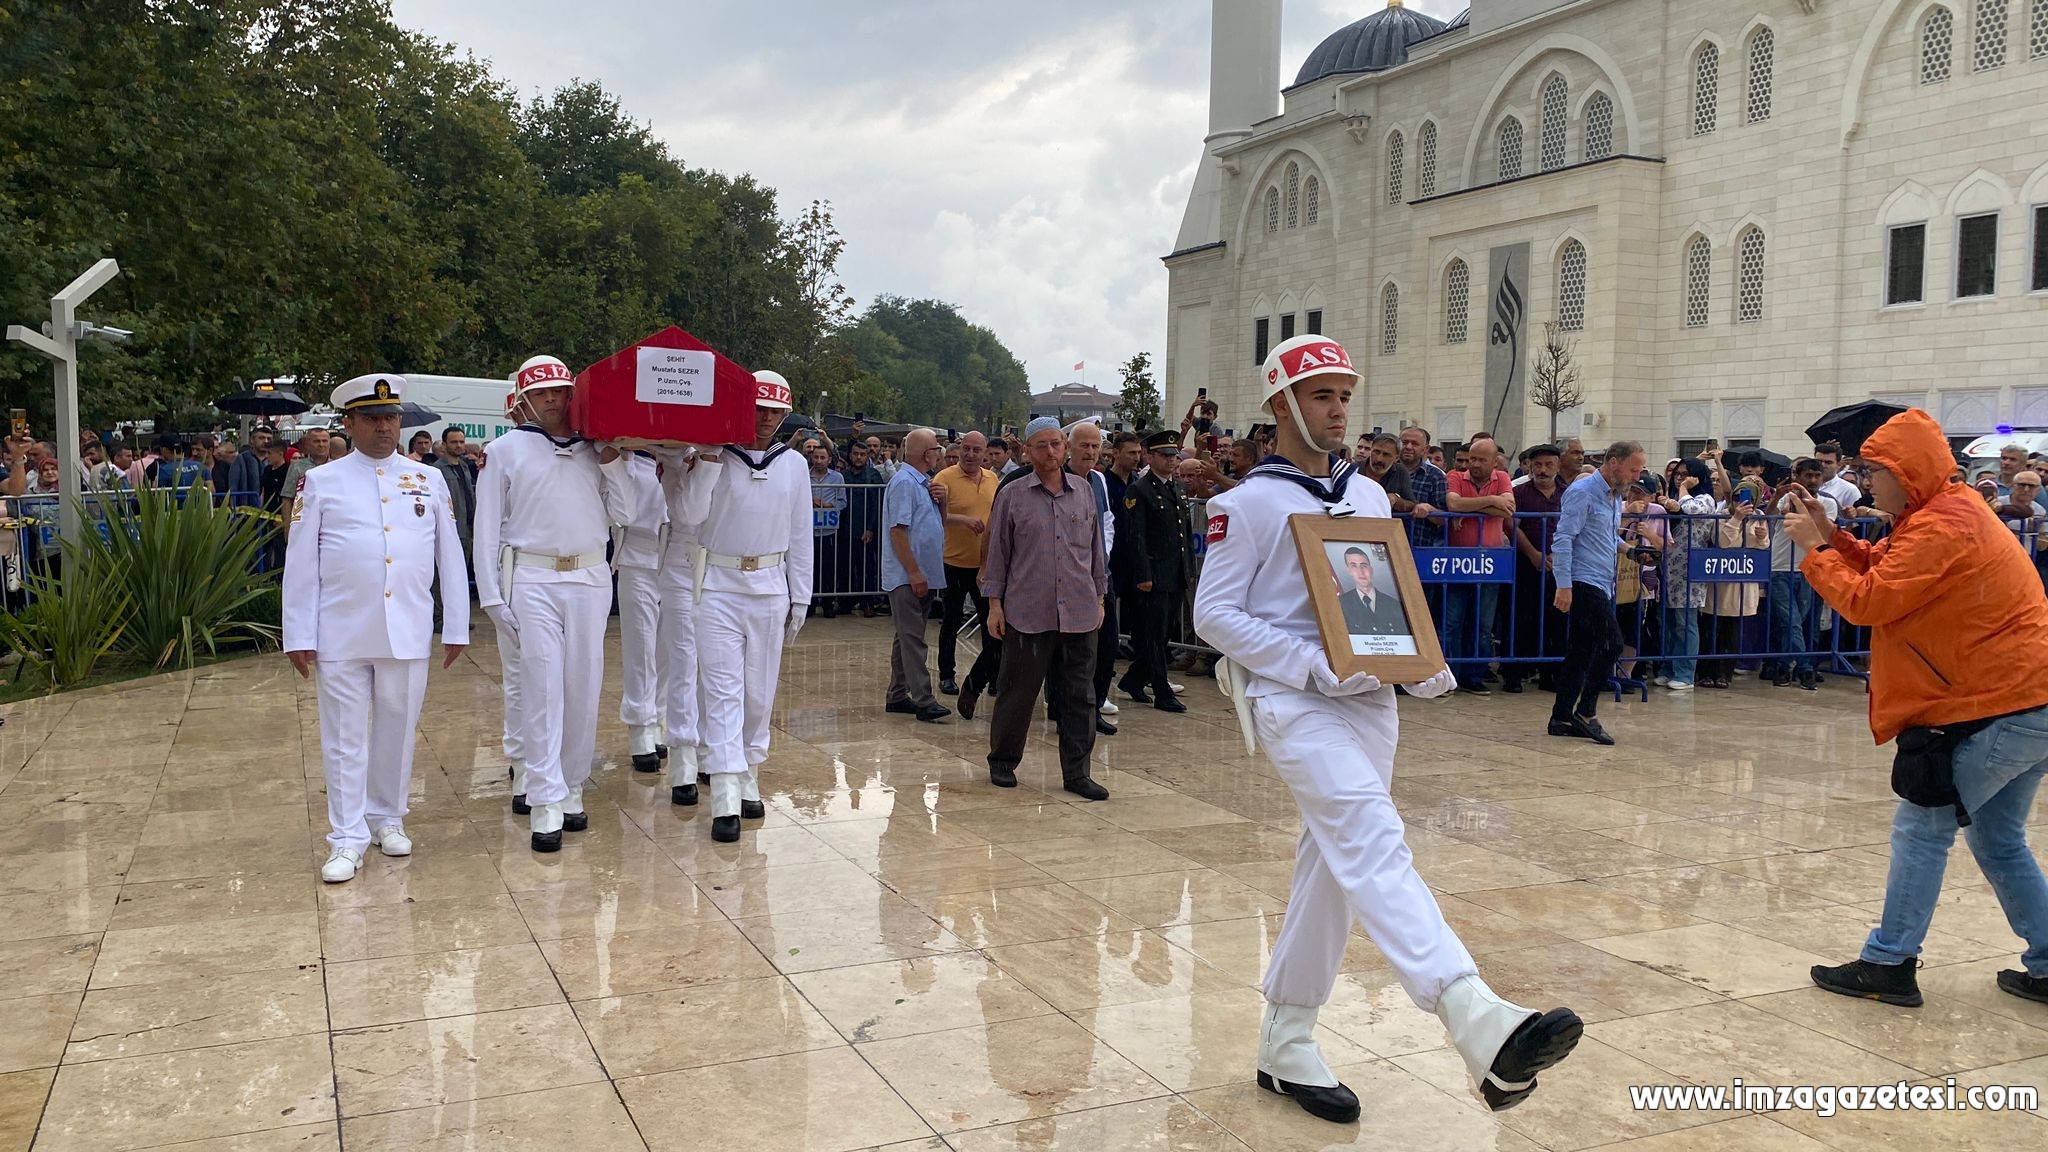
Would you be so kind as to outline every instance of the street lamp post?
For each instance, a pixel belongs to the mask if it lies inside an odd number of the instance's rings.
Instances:
[[[68,553],[75,556],[80,539],[79,508],[82,497],[80,486],[80,424],[77,385],[77,347],[80,337],[98,337],[122,343],[130,334],[117,329],[102,329],[75,319],[79,305],[114,278],[120,270],[116,260],[105,257],[51,299],[51,318],[46,335],[23,325],[9,325],[6,331],[7,339],[37,351],[55,362],[58,452],[60,463],[59,534]]]

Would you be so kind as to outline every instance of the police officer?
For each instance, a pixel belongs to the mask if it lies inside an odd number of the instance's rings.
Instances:
[[[1177,699],[1168,681],[1167,643],[1169,622],[1178,618],[1178,609],[1188,587],[1191,564],[1187,501],[1170,479],[1178,462],[1180,443],[1177,433],[1162,429],[1144,441],[1150,470],[1129,483],[1124,497],[1124,515],[1117,528],[1114,566],[1119,582],[1119,595],[1130,604],[1133,659],[1119,686],[1136,701],[1169,712],[1186,712],[1186,706]],[[1148,686],[1155,696],[1146,696]]]
[[[1219,684],[1232,694],[1249,745],[1260,743],[1297,802],[1303,824],[1285,922],[1275,941],[1263,989],[1267,1000],[1257,1061],[1257,1082],[1321,1118],[1347,1124],[1359,1116],[1358,1098],[1331,1073],[1313,1037],[1317,1014],[1334,985],[1355,918],[1387,959],[1412,1001],[1439,1016],[1490,1108],[1510,1108],[1536,1088],[1536,1074],[1565,1058],[1580,1038],[1583,1024],[1568,1008],[1539,1013],[1503,1000],[1487,986],[1413,864],[1402,819],[1389,794],[1399,728],[1395,691],[1364,671],[1339,679],[1326,652],[1288,521],[1297,514],[1390,518],[1388,495],[1342,457],[1347,412],[1358,375],[1341,345],[1313,334],[1282,342],[1264,365],[1263,396],[1275,415],[1277,457],[1255,467],[1241,484],[1209,501],[1205,564],[1195,603],[1194,626],[1224,654],[1217,670]],[[1456,686],[1448,667],[1408,690],[1417,698],[1439,697]]]
[[[359,450],[301,477],[296,494],[283,579],[283,647],[301,676],[310,676],[316,662],[323,759],[328,795],[331,855],[320,870],[323,881],[338,884],[354,877],[371,842],[388,856],[409,856],[413,846],[403,830],[416,732],[424,694],[433,630],[435,576],[450,589],[443,618],[444,668],[451,666],[468,642],[469,604],[462,548],[446,483],[436,470],[397,454],[404,378],[380,373],[339,385],[330,398]]]

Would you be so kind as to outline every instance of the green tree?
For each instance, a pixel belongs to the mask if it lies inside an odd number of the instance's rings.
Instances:
[[[1161,399],[1151,371],[1149,354],[1141,352],[1135,355],[1121,367],[1122,385],[1119,397],[1113,407],[1118,420],[1134,429],[1155,430],[1161,427]]]

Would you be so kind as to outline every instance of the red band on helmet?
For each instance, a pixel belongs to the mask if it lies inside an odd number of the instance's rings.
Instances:
[[[539,364],[523,370],[518,374],[518,384],[521,389],[531,388],[545,382],[573,383],[573,376],[563,364]]]
[[[1290,380],[1297,379],[1316,372],[1335,368],[1352,369],[1352,365],[1343,347],[1333,341],[1323,341],[1296,349],[1283,354],[1283,368]]]

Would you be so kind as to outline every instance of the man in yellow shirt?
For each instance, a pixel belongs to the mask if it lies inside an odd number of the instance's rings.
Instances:
[[[931,483],[946,488],[943,609],[938,641],[938,662],[942,693],[960,695],[961,688],[955,677],[957,640],[967,598],[971,596],[980,619],[987,620],[988,604],[979,591],[978,576],[986,550],[987,528],[999,477],[983,465],[989,442],[981,432],[969,431],[960,442],[960,462],[939,471]],[[981,650],[966,678],[972,690],[985,692],[992,686],[998,666],[998,644],[984,636]]]

